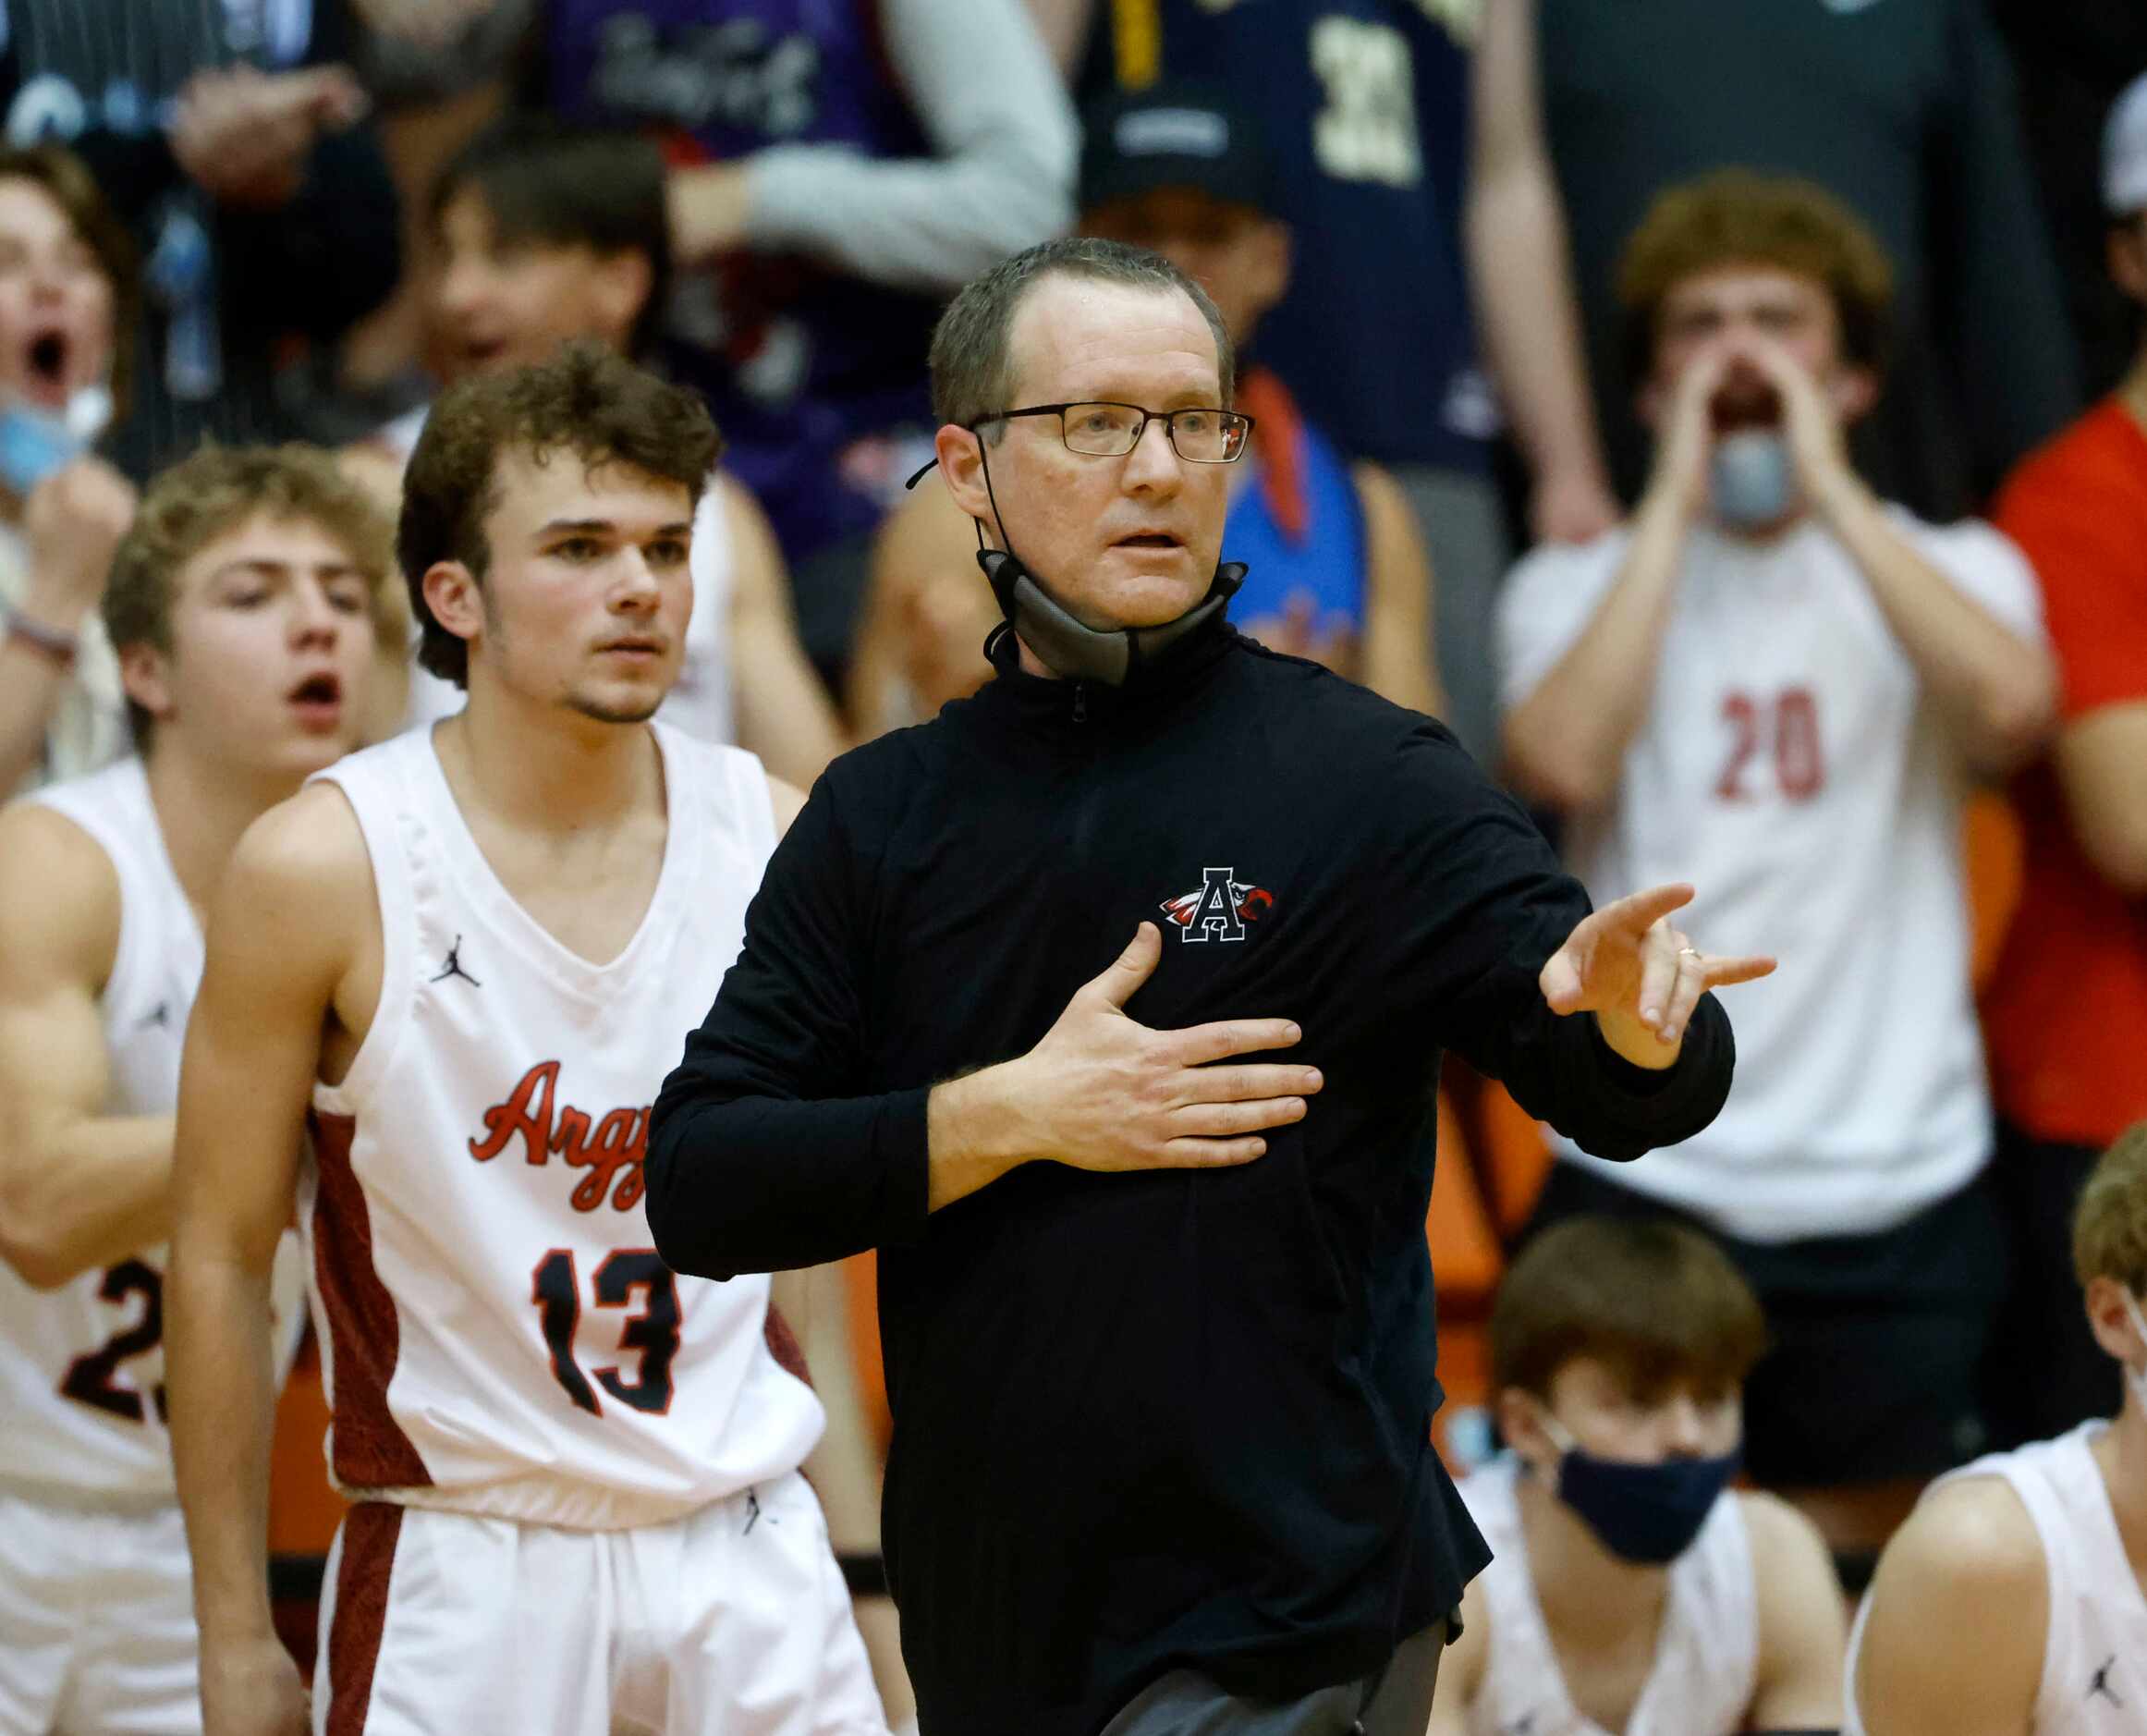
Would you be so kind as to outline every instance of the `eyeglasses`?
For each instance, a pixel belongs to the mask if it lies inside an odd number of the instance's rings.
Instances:
[[[1157,413],[1134,405],[1110,402],[1084,402],[1035,406],[995,412],[979,419],[971,428],[994,421],[1049,415],[1060,417],[1062,439],[1067,449],[1085,456],[1117,457],[1134,452],[1151,420],[1164,422],[1171,446],[1180,458],[1199,463],[1231,463],[1243,456],[1254,419],[1239,413],[1217,409],[1197,408]]]

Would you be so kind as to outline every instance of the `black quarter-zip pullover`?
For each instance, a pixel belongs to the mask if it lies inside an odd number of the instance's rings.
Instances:
[[[1022,675],[1002,638],[997,676],[976,697],[836,761],[778,849],[747,917],[744,950],[656,1104],[648,1155],[648,1220],[677,1269],[716,1277],[813,1265],[878,1246],[881,1326],[895,1434],[885,1488],[884,1547],[925,1736],[1090,1736],[1149,1679],[1186,1663],[1240,1691],[1298,1694],[1376,1670],[1398,1641],[1451,1610],[1487,1555],[1427,1439],[1439,1392],[1426,1220],[1440,1053],[1452,1047],[1590,1151],[1621,1160],[1699,1131],[1726,1097],[1734,1059],[1727,1018],[1704,998],[1674,1068],[1649,1073],[1614,1055],[1588,1018],[1551,1014],[1537,974],[1590,906],[1520,809],[1489,782],[1441,726],[1219,625],[1113,690]],[[1266,1131],[1267,1155],[1239,1168],[1101,1175],[1039,1161],[929,1215],[926,1095],[936,1082],[1026,1053],[1146,919],[1161,923],[1165,955],[1127,1011],[1152,1028],[1264,1015],[1294,1019],[1325,1082],[1301,1122]]]

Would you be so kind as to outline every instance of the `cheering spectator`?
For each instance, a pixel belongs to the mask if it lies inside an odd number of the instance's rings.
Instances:
[[[669,272],[664,165],[654,144],[637,135],[575,128],[537,117],[512,117],[482,133],[448,164],[433,191],[432,224],[442,266],[429,303],[434,350],[449,383],[479,372],[528,366],[552,358],[562,342],[583,338],[637,357],[652,347]],[[706,740],[742,742],[779,775],[809,785],[841,745],[832,705],[798,646],[780,556],[758,507],[735,480],[720,473],[701,497],[690,550],[695,593],[680,678],[663,705],[663,717]],[[388,458],[393,488],[427,418],[423,406],[386,427],[367,447]],[[460,689],[421,669],[412,677],[414,717],[426,721],[461,708]]]
[[[1839,1722],[1845,1632],[1842,1604],[1821,1542],[1808,1522],[1773,1497],[1729,1488],[1739,1460],[1738,1391],[1766,1339],[1757,1299],[1716,1247],[1682,1227],[1579,1219],[1534,1241],[1502,1282],[1490,1326],[1501,1429],[1513,1452],[1458,1485],[1494,1558],[1464,1595],[1462,1634],[1442,1669],[1429,1736],[1597,1730],[1720,1736],[1749,1730],[1816,1733]]]
[[[1142,91],[1161,78],[1214,79],[1261,119],[1276,165],[1273,212],[1294,235],[1289,287],[1261,324],[1257,357],[1350,458],[1376,462],[1395,478],[1413,507],[1439,587],[1438,665],[1444,720],[1480,758],[1494,746],[1494,698],[1489,642],[1493,593],[1509,559],[1509,544],[1488,460],[1497,414],[1478,364],[1459,231],[1468,125],[1469,53],[1453,7],[1368,0],[1267,0],[1224,7],[1204,0],[1153,0],[1100,8],[1094,0],[1032,0],[1070,64],[1087,49],[1079,81],[1085,95]],[[1556,410],[1533,399],[1534,374],[1508,381],[1524,427],[1549,426]],[[1576,444],[1592,438],[1579,394],[1571,424]]]
[[[1571,864],[1598,902],[1665,878],[1697,881],[1709,930],[1733,948],[1780,935],[1781,971],[1754,988],[1738,1033],[1740,1087],[1714,1126],[1616,1177],[1563,1140],[1538,1215],[1684,1213],[1716,1233],[1762,1297],[1775,1336],[1746,1390],[1748,1458],[1754,1478],[1798,1499],[1836,1548],[1864,1567],[1922,1483],[1980,1445],[1978,1375],[1992,1313],[2001,1231],[1982,1174],[1991,1148],[1988,1100],[1970,982],[1960,815],[1970,776],[2015,765],[2041,740],[2052,688],[2032,572],[2010,543],[1980,522],[1936,528],[1880,499],[1849,464],[1843,431],[1875,405],[1890,273],[1870,231],[1811,183],[1728,171],[1664,194],[1627,248],[1619,282],[1656,452],[1648,492],[1629,525],[1584,547],[1545,546],[1523,561],[1503,597],[1500,629],[1511,768],[1527,792],[1563,812]]]
[[[1312,658],[1402,704],[1429,713],[1441,709],[1431,658],[1432,578],[1408,500],[1384,468],[1347,461],[1326,433],[1304,420],[1287,388],[1266,368],[1252,364],[1237,381],[1236,404],[1254,418],[1250,451],[1236,470],[1222,553],[1250,568],[1229,608],[1237,625],[1275,648]],[[1080,185],[1080,232],[1153,249],[1198,279],[1214,299],[1235,344],[1245,347],[1291,280],[1291,231],[1274,214],[1273,164],[1256,118],[1214,86],[1179,79],[1101,103],[1087,113]],[[851,709],[864,734],[929,715],[990,676],[982,645],[999,614],[974,560],[976,524],[935,484],[903,507],[879,539],[873,591],[850,678]]]
[[[2099,1150],[2147,1110],[2147,341],[2117,393],[2021,466],[2000,500],[1999,523],[2026,551],[2038,573],[2062,679],[2061,727],[2049,756],[2026,771],[2015,788],[2027,846],[2022,908],[1991,982],[1986,1009],[2001,1130],[1996,1172],[2015,1239],[2013,1291],[1992,1362],[1991,1398],[2001,1446],[2045,1436],[2109,1412],[2113,1390],[2108,1360],[2088,1330],[2068,1247],[2072,1205]],[[2131,301],[2147,307],[2147,78],[2139,79],[2109,119],[2104,178],[2111,276]]]
[[[677,166],[670,186],[675,251],[683,276],[673,310],[682,374],[706,391],[734,471],[767,510],[793,574],[800,629],[809,654],[831,677],[846,662],[875,527],[933,442],[924,359],[941,298],[999,258],[1066,226],[1078,140],[1071,107],[1019,0],[878,0],[838,6],[764,0],[555,0],[546,28],[547,104],[572,117],[657,128]]]
[[[114,552],[134,516],[132,485],[88,448],[132,385],[128,342],[138,289],[133,251],[82,163],[55,146],[25,150],[0,149],[0,795],[93,770],[125,750],[127,714],[116,659],[97,617]]]
[[[7,0],[0,65],[0,105],[13,143],[55,139],[81,154],[139,244],[146,284],[133,411],[112,443],[116,462],[138,479],[188,454],[204,434],[236,444],[279,436],[287,431],[275,385],[280,355],[294,336],[323,348],[392,290],[398,268],[394,190],[369,129],[358,124],[367,102],[336,56],[346,46],[348,20],[330,0],[316,6],[174,6],[156,0]]]
[[[1470,229],[1484,306],[1508,310],[1519,343],[1541,347],[1541,367],[1567,356],[1553,302],[1577,295],[1598,418],[1620,492],[1637,494],[1647,460],[1642,432],[1627,412],[1634,379],[1620,367],[1620,312],[1614,285],[1618,250],[1659,189],[1729,164],[1803,176],[1854,204],[1875,229],[1897,271],[1897,329],[1889,396],[1859,446],[1873,483],[1928,517],[1951,518],[1982,496],[2022,453],[2055,431],[2077,407],[2075,352],[2022,144],[2006,55],[1980,0],[1803,1],[1781,6],[1725,5],[1719,0],[1489,0],[1475,101],[1485,127],[1530,128],[1535,137],[1511,151],[1507,174],[1530,179],[1533,190],[1507,191],[1507,222]]]

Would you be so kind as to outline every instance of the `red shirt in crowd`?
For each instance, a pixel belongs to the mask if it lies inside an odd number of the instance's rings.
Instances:
[[[2013,793],[2026,836],[2025,878],[2020,906],[1985,999],[1987,1029],[1998,1109],[2011,1123],[2034,1138],[2100,1147],[2147,1113],[2147,899],[2129,899],[2095,872],[2079,846],[2054,765],[2046,757],[2019,776]],[[2147,703],[2147,433],[2114,398],[2100,405],[2022,463],[2003,490],[1996,522],[2027,552],[2043,585],[2048,630],[2062,678],[2061,727],[2107,705]]]

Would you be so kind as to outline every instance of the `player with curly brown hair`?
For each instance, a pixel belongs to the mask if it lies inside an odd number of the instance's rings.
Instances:
[[[770,1282],[679,1279],[655,1254],[641,1204],[649,1110],[677,1030],[696,1017],[737,952],[746,903],[799,799],[750,755],[650,721],[678,672],[691,599],[689,530],[718,443],[700,399],[587,344],[530,369],[463,381],[437,404],[410,462],[397,541],[429,668],[467,684],[464,712],[352,757],[262,820],[240,844],[211,921],[202,998],[189,1035],[178,1128],[178,1204],[171,1294],[177,1457],[195,1563],[206,1722],[220,1736],[303,1729],[303,1692],[269,1623],[263,1518],[271,1409],[260,1357],[267,1258],[295,1204],[311,1257],[332,1419],[331,1474],[354,1501],[331,1559],[311,1718],[316,1730],[662,1730],[719,1736],[884,1736],[885,1724],[816,1498],[797,1470],[823,1429],[822,1406],[766,1343]]]

